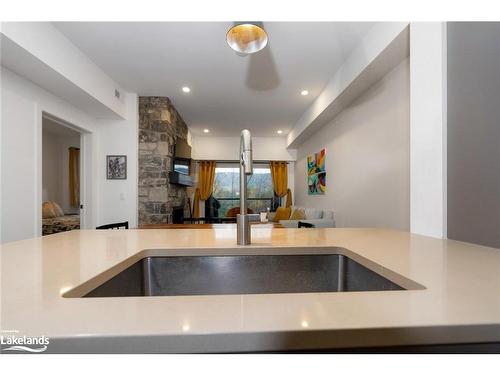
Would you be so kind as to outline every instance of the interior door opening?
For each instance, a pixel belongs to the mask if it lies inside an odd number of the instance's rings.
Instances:
[[[81,198],[82,176],[81,159],[82,133],[70,124],[44,113],[42,117],[42,216],[41,232],[43,236],[81,228],[81,213],[82,203]]]

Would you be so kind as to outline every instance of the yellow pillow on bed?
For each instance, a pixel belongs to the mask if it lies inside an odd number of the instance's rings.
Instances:
[[[52,202],[55,212],[57,216],[56,217],[66,216],[62,209],[56,202]]]
[[[60,206],[55,202],[43,202],[42,209],[42,218],[53,218],[57,217],[64,216],[64,213]]]

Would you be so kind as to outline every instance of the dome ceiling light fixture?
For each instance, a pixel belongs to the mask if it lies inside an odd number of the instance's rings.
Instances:
[[[227,42],[230,47],[239,54],[245,55],[255,53],[265,48],[268,42],[268,37],[266,31],[256,23],[244,22],[246,23],[239,23],[234,26],[227,32],[226,39]]]

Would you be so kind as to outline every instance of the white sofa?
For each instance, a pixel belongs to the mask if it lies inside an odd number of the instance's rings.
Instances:
[[[297,207],[293,206],[291,210],[292,214],[295,209],[303,209],[305,213],[305,218],[298,220],[280,220],[279,224],[286,228],[298,228],[298,221],[311,224],[318,228],[335,228],[335,217],[334,212],[330,210],[326,210],[310,208]],[[268,217],[271,222],[274,217],[275,213],[271,212]]]

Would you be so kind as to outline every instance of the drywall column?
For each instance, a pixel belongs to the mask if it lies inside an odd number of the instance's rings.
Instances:
[[[446,192],[447,186],[446,155],[447,130],[446,95],[446,23],[411,23],[410,28],[410,127],[410,225],[412,233],[420,234],[440,238],[446,238],[447,232],[447,203]]]
[[[500,248],[500,105],[500,22],[449,22],[447,30],[448,77],[448,238],[473,243]]]

